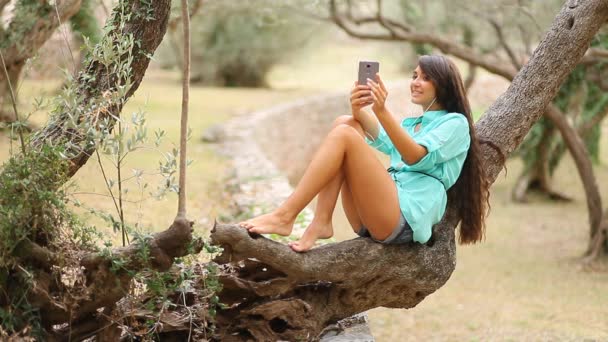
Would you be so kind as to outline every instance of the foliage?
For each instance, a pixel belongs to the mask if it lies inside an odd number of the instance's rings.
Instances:
[[[3,330],[11,334],[19,331],[26,326],[30,326],[34,335],[41,334],[37,314],[38,309],[28,302],[28,293],[36,280],[33,275],[36,271],[26,260],[31,252],[32,243],[58,255],[58,267],[65,267],[70,264],[69,255],[77,251],[91,251],[99,236],[93,229],[82,224],[68,207],[68,195],[63,185],[66,180],[67,163],[62,157],[59,149],[46,146],[39,150],[31,150],[25,155],[14,155],[0,168],[0,182],[3,186],[0,191],[0,285],[5,291],[0,298],[0,324]]]
[[[1,170],[0,177],[0,182],[3,186],[0,191],[0,267],[4,268],[13,266],[15,262],[13,254],[18,246],[23,242],[27,240],[45,245],[54,240],[60,227],[74,222],[74,218],[66,208],[67,194],[60,188],[66,180],[66,162],[60,156],[56,149],[46,147],[39,151],[32,151],[26,155],[17,155],[8,160]],[[32,165],[44,165],[33,169]]]
[[[70,22],[72,30],[77,38],[86,37],[91,43],[96,44],[101,38],[101,31],[94,12],[95,8],[92,0],[83,0],[79,10],[75,15],[70,18]]]
[[[563,112],[570,117],[576,127],[582,126],[605,114],[608,107],[608,95],[600,86],[593,75],[600,75],[608,66],[608,62],[601,62],[590,66],[584,65],[578,65],[563,83],[554,101],[555,105]],[[539,157],[539,149],[548,147],[551,152],[549,162],[549,171],[552,176],[566,150],[565,145],[561,137],[554,134],[555,129],[549,120],[542,118],[532,128],[517,151],[524,161],[526,170],[534,168]],[[599,160],[599,145],[601,130],[601,125],[597,124],[592,126],[586,131],[579,132],[586,146],[592,161],[598,164]],[[608,33],[599,33],[592,43],[591,47],[608,48]],[[545,134],[550,134],[552,138],[547,142],[541,140]]]
[[[232,2],[211,1],[203,5],[202,13],[192,19],[192,81],[207,84],[233,87],[238,86],[256,87],[265,85],[265,78],[271,68],[285,58],[292,55],[304,44],[314,28],[309,25],[303,26],[305,19],[287,8],[277,5],[275,1],[265,0],[261,1],[244,1],[237,6]]]

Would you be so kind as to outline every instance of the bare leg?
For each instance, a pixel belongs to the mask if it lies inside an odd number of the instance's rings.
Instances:
[[[344,174],[340,173],[324,188],[320,191],[313,221],[307,228],[306,231],[312,228],[316,232],[312,235],[317,235],[321,238],[328,238],[333,236],[333,228],[331,225],[331,220],[337,199],[338,194],[340,187],[344,182]],[[291,233],[293,222],[284,223],[291,218],[280,219],[276,218],[276,209],[275,212],[255,218],[259,221],[268,219],[274,221],[279,227],[275,226],[276,230],[271,231],[273,233],[281,235],[288,235]],[[348,125],[356,129],[364,136],[363,130],[358,122],[351,115],[341,115],[334,120],[331,130],[342,124]],[[253,228],[251,220],[239,223],[239,224],[248,229]],[[258,230],[252,230],[255,232],[261,232]],[[270,232],[270,231],[264,231],[262,233]],[[310,235],[310,231],[308,234],[304,235]]]
[[[326,239],[333,236],[333,232],[332,217],[340,190],[344,181],[344,175],[341,170],[319,194],[314,216],[313,220],[307,228],[300,239],[296,242],[290,242],[289,245],[294,251],[305,251],[310,249],[314,244],[317,239]]]
[[[289,246],[296,251],[304,251],[310,249],[314,244],[317,239],[326,239],[333,236],[333,228],[332,219],[338,195],[342,188],[343,206],[345,211],[350,221],[353,214],[357,217],[352,219],[359,222],[358,227],[360,227],[360,220],[352,199],[348,185],[344,182],[345,178],[342,168],[340,173],[333,178],[327,186],[319,193],[313,220],[309,225],[300,239],[296,242],[290,242]],[[363,130],[360,124],[350,115],[345,115],[337,117],[332,126],[332,129],[342,124],[348,125],[354,128],[359,132],[361,136],[365,136]]]
[[[341,192],[342,206],[346,216],[354,232],[358,233],[362,225],[362,222],[357,208],[356,207],[349,185],[345,182],[342,186]]]
[[[289,234],[293,227],[293,223],[297,215],[340,171],[343,165],[345,178],[352,192],[354,201],[363,221],[376,239],[383,239],[389,236],[399,219],[399,205],[396,189],[393,181],[373,152],[365,143],[357,130],[347,125],[338,125],[324,140],[294,192],[281,206],[271,213],[241,223],[242,226],[255,233],[266,233]]]

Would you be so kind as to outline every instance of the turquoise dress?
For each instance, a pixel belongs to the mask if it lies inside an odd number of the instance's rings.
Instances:
[[[373,141],[366,137],[365,139],[368,144],[381,152],[390,156],[390,164],[389,171],[397,187],[400,208],[404,216],[413,230],[413,240],[424,244],[430,239],[432,232],[432,226],[440,221],[444,215],[447,203],[447,196],[446,192],[457,180],[464,164],[470,144],[470,139],[468,121],[464,115],[457,113],[449,113],[443,109],[438,111],[428,111],[419,117],[406,118],[401,121],[401,126],[418,144],[426,147],[428,153],[416,163],[409,165],[402,159],[400,154],[391,141],[383,127],[379,125],[378,137]],[[418,132],[414,132],[414,128],[418,123],[422,123]]]

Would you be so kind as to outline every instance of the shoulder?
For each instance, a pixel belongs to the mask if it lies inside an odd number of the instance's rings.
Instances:
[[[468,125],[468,121],[465,115],[460,113],[453,112],[445,114],[440,118],[445,122],[449,121],[454,122],[464,123]]]
[[[469,131],[469,127],[468,120],[466,116],[460,113],[448,113],[438,118],[438,125],[447,129],[459,130],[459,131],[463,130],[467,132]]]

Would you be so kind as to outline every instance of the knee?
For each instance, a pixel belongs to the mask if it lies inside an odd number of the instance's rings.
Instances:
[[[348,126],[354,128],[360,135],[364,136],[363,131],[363,129],[361,125],[353,116],[349,115],[342,115],[337,117],[334,121],[332,126],[332,130],[342,125],[344,126]]]
[[[350,125],[346,124],[340,124],[336,126],[331,130],[330,135],[337,136],[344,139],[352,139],[361,138],[361,134],[359,133],[357,129]]]
[[[332,128],[334,128],[342,124],[347,124],[347,125],[353,121],[355,121],[353,117],[350,115],[340,115],[333,121]]]

